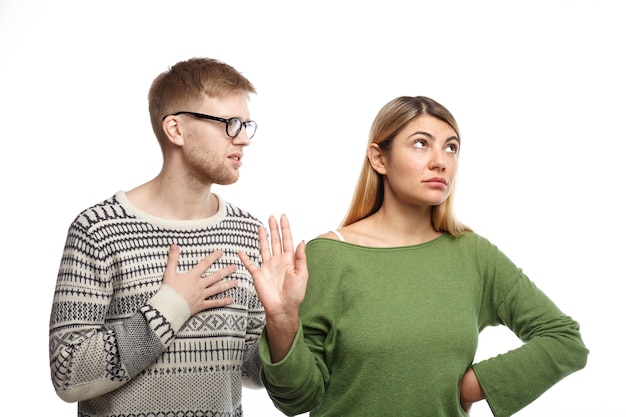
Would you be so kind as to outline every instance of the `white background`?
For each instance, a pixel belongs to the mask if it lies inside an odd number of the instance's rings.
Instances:
[[[175,62],[196,56],[216,57],[236,67],[254,83],[258,91],[251,104],[252,115],[260,127],[245,156],[240,182],[214,191],[266,221],[270,214],[288,213],[296,239],[307,240],[337,226],[347,209],[362,161],[370,123],[381,105],[400,95],[428,95],[448,107],[460,123],[462,143],[456,210],[460,219],[503,249],[565,312],[578,320],[590,353],[587,367],[561,382],[517,415],[522,416],[623,416],[624,375],[623,336],[624,178],[625,120],[624,45],[626,33],[620,1],[378,1],[374,2],[202,1],[68,1],[0,0],[0,101],[2,213],[2,350],[3,390],[2,415],[74,416],[77,408],[57,398],[50,383],[47,344],[49,310],[67,227],[80,210],[150,179],[160,170],[161,155],[148,123],[147,92],[153,78]],[[505,351],[518,343],[506,329],[496,328],[482,333],[479,358]],[[244,391],[244,410],[247,416],[280,416],[262,391]],[[472,416],[490,416],[485,403],[474,406]]]

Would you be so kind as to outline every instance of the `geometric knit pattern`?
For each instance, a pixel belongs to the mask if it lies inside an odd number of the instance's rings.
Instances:
[[[208,219],[189,221],[173,221],[154,217],[140,211],[131,205],[122,192],[80,213],[70,225],[59,269],[50,318],[49,348],[52,383],[58,395],[66,401],[78,401],[78,416],[136,416],[242,416],[242,383],[260,386],[258,343],[265,321],[264,313],[249,274],[236,253],[242,249],[256,265],[261,263],[258,232],[263,223],[248,213],[219,198],[219,213]],[[201,312],[191,317],[185,301],[166,286],[161,286],[170,244],[180,245],[179,273],[190,270],[203,258],[218,249],[224,253],[204,275],[234,263],[238,269],[223,280],[237,279],[238,286],[214,297],[232,297],[234,302],[228,306]]]

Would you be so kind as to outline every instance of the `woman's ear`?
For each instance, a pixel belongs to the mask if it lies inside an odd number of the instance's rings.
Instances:
[[[385,160],[383,153],[379,145],[375,143],[371,143],[368,147],[367,152],[367,156],[370,163],[373,169],[378,173],[382,175],[386,175],[386,171]]]
[[[163,120],[162,124],[162,128],[164,132],[166,137],[170,142],[176,146],[182,147],[184,144],[184,139],[182,130],[182,126],[179,119],[174,116],[168,116]]]

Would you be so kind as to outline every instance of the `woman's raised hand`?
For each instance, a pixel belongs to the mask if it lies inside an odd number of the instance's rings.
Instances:
[[[259,229],[260,246],[262,261],[260,266],[255,265],[244,252],[239,251],[239,257],[252,276],[257,293],[264,307],[266,315],[266,325],[273,362],[282,359],[289,349],[298,329],[298,309],[304,298],[308,277],[304,241],[300,242],[294,252],[294,247],[289,223],[286,215],[281,215],[280,220],[280,232],[277,221],[272,215],[269,219],[271,247],[265,227]]]
[[[260,247],[262,260],[261,266],[255,265],[244,252],[240,251],[238,255],[252,276],[256,290],[268,316],[279,318],[280,315],[297,315],[298,308],[304,297],[308,275],[305,252],[305,244],[301,241],[294,252],[294,247],[289,222],[286,216],[282,215],[280,219],[280,232],[277,221],[272,215],[269,219],[271,246],[268,239],[266,228],[259,228]]]

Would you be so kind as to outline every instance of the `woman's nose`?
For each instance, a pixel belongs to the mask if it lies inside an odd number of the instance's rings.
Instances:
[[[443,156],[440,152],[433,152],[429,164],[429,169],[433,170],[436,169],[442,170],[442,171],[446,169],[446,164],[445,160]]]

